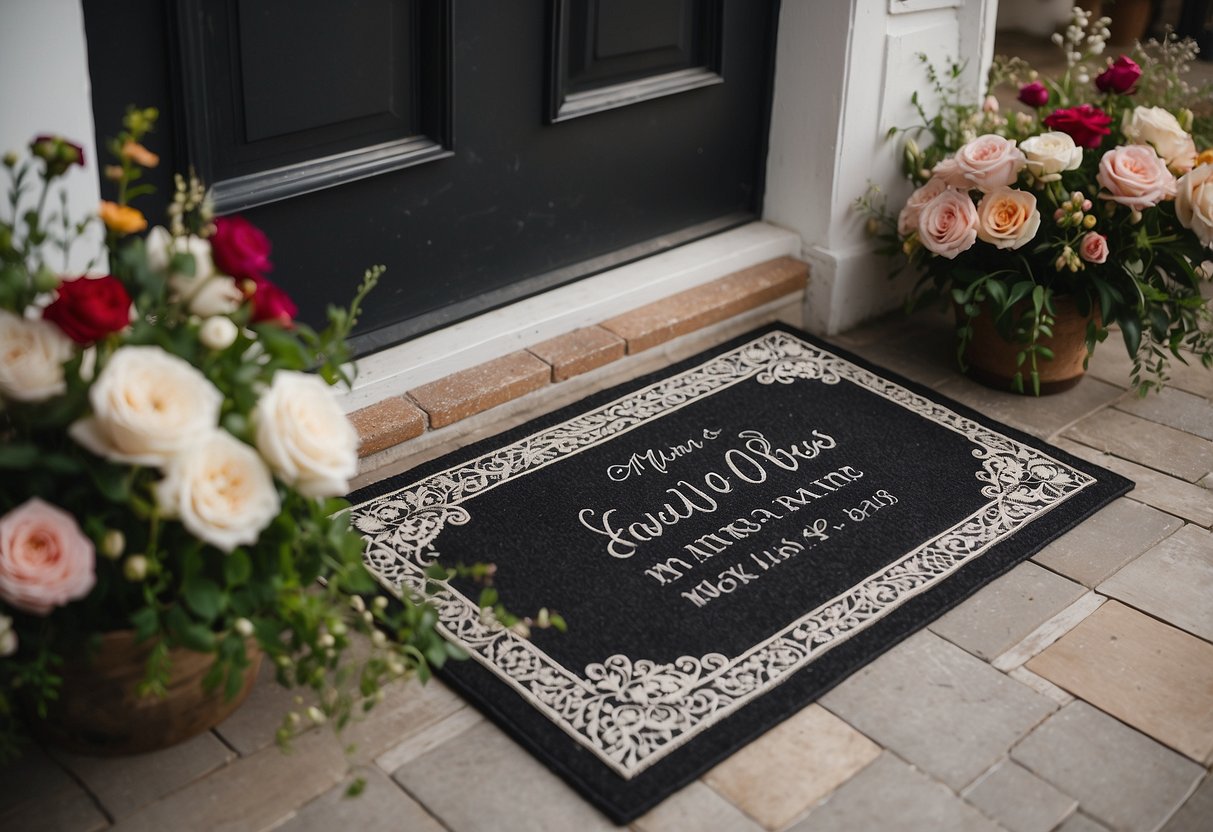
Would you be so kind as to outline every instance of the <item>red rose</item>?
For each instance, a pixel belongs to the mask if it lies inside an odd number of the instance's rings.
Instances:
[[[1049,93],[1046,87],[1038,81],[1023,85],[1020,89],[1018,96],[1018,100],[1027,105],[1036,108],[1044,106],[1048,101],[1049,97]]]
[[[264,277],[258,276],[253,279],[255,287],[251,296],[253,310],[252,322],[275,321],[289,328],[298,312],[297,306],[281,288]]]
[[[58,287],[58,298],[43,311],[43,318],[55,324],[72,340],[81,344],[91,343],[109,334],[124,329],[130,322],[131,298],[118,278],[108,275],[100,278],[82,277],[64,282]]]
[[[1127,56],[1122,55],[1109,65],[1107,69],[1096,78],[1095,85],[1102,92],[1111,92],[1123,94],[1130,93],[1142,74],[1142,68]]]
[[[1084,104],[1078,107],[1056,110],[1042,121],[1047,127],[1066,133],[1072,137],[1077,145],[1090,149],[1098,148],[1104,136],[1110,135],[1111,117],[1102,111],[1088,104]]]
[[[215,265],[222,272],[234,278],[256,281],[273,268],[269,258],[270,242],[262,231],[240,216],[216,218],[216,231],[210,240]]]

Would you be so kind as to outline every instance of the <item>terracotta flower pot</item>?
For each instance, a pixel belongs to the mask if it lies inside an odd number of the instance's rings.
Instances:
[[[169,747],[215,726],[239,707],[252,689],[264,654],[253,643],[248,646],[250,665],[245,672],[243,685],[236,697],[227,700],[221,687],[208,694],[201,682],[213,663],[213,656],[176,647],[169,652],[170,672],[166,697],[139,697],[135,689],[144,676],[151,643],[136,644],[133,629],[102,634],[100,649],[94,656],[66,660],[61,670],[63,681],[59,700],[53,704],[46,720],[32,719],[32,728],[44,739],[69,751],[104,756],[134,754]]]
[[[1082,315],[1069,297],[1055,297],[1056,320],[1053,326],[1053,336],[1041,339],[1039,343],[1053,351],[1054,357],[1051,361],[1039,356],[1037,363],[1042,396],[1069,390],[1081,380],[1085,372],[1087,325],[1095,315]],[[981,313],[972,320],[973,335],[964,355],[968,375],[979,383],[1005,391],[1013,390],[1012,381],[1017,371],[1023,371],[1024,393],[1032,394],[1030,357],[1021,368],[1015,358],[1024,345],[1006,341],[998,331],[988,305],[983,305]],[[957,308],[958,321],[964,314]]]

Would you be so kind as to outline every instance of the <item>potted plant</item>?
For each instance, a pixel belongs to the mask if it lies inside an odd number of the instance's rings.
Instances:
[[[1194,89],[1182,78],[1197,51],[1191,41],[1150,42],[1097,68],[1096,57],[1104,51],[1108,21],[1076,8],[1066,33],[1053,36],[1066,55],[1066,71],[1057,79],[1043,78],[1021,59],[995,59],[990,85],[1015,84],[1023,110],[1003,114],[992,95],[979,103],[966,101],[960,85],[963,67],[954,63],[943,74],[926,65],[939,108],[932,114],[916,93],[912,99],[923,123],[906,131],[930,141],[907,138],[904,151],[905,173],[916,188],[896,216],[886,210],[880,195],[870,190],[857,205],[869,215],[869,229],[884,239],[882,249],[922,273],[909,302],[911,308],[938,298],[956,307],[958,362],[979,380],[1037,394],[1063,389],[1079,380],[1091,351],[1117,326],[1133,363],[1132,384],[1141,395],[1164,382],[1170,358],[1213,364],[1213,321],[1201,288],[1213,274],[1213,124],[1211,88]]]
[[[34,138],[25,160],[11,153],[2,160],[10,181],[6,212],[0,215],[0,613],[0,752],[12,752],[26,725],[70,746],[105,753],[140,751],[169,744],[216,724],[247,693],[261,655],[274,664],[279,682],[313,688],[315,705],[285,716],[279,739],[315,722],[342,724],[377,701],[386,682],[416,671],[421,678],[461,652],[435,632],[436,614],[420,591],[392,604],[374,593],[376,584],[362,562],[363,539],[349,527],[343,496],[357,467],[357,437],[329,389],[348,378],[347,336],[383,268],[368,270],[349,309],[330,308],[322,332],[298,322],[292,300],[269,279],[271,246],[262,231],[240,217],[213,217],[204,185],[178,175],[167,227],[151,229],[132,201],[152,190],[138,180],[159,159],[142,143],[155,124],[156,111],[130,109],[109,148],[118,161],[104,169],[118,196],[78,225],[54,197],[63,177],[85,162],[80,147],[56,135]],[[104,225],[109,274],[64,276],[58,269],[81,234],[98,221]],[[492,567],[481,565],[433,572],[437,581],[458,573],[487,581]],[[518,621],[498,605],[497,617],[506,627]]]

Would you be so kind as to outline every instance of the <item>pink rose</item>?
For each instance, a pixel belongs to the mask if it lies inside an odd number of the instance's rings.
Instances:
[[[1103,189],[1099,196],[1119,203],[1138,211],[1155,206],[1167,198],[1174,197],[1177,191],[1177,180],[1151,146],[1144,145],[1118,146],[1101,157],[1096,179]]]
[[[907,236],[917,228],[919,216],[924,205],[949,186],[942,178],[934,177],[914,191],[909,197],[898,218],[898,233],[903,237]]]
[[[973,187],[972,183],[967,180],[955,157],[946,157],[936,164],[932,171],[932,178],[941,180],[949,187],[967,191]]]
[[[1107,240],[1104,236],[1091,230],[1080,240],[1079,254],[1082,259],[1093,264],[1101,264],[1105,262],[1108,256]]]
[[[54,608],[87,595],[95,583],[94,565],[95,555],[93,543],[83,534],[70,514],[37,498],[32,498],[0,519],[0,598],[22,611],[45,616]]]
[[[993,190],[984,195],[977,207],[978,221],[977,234],[980,239],[1001,249],[1018,249],[1033,239],[1039,227],[1041,219],[1036,203],[1036,198],[1029,192],[1006,187]]]
[[[1038,108],[1043,106],[1049,101],[1049,93],[1046,87],[1039,82],[1032,82],[1021,87],[1018,94],[1018,100],[1031,107]]]
[[[973,202],[965,192],[953,189],[946,189],[931,199],[922,209],[919,217],[918,230],[920,239],[925,248],[938,255],[951,259],[970,248],[976,242],[978,217]]]
[[[253,309],[252,322],[275,321],[287,328],[291,328],[298,311],[297,305],[280,287],[263,277],[258,277],[253,281],[252,302]]]
[[[271,248],[269,240],[261,230],[242,217],[236,216],[220,217],[215,220],[215,233],[210,239],[214,263],[221,272],[237,279],[258,280],[273,268],[269,258]]]
[[[1123,94],[1130,93],[1142,74],[1142,69],[1136,62],[1126,56],[1122,55],[1113,62],[1109,63],[1108,68],[1095,79],[1095,85],[1102,92],[1111,92]]]
[[[1015,141],[993,134],[986,134],[976,138],[962,146],[955,155],[956,168],[971,185],[984,191],[1012,185],[1027,162],[1022,151],[1017,148]]]

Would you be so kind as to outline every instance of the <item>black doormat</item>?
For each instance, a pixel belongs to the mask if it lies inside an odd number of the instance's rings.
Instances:
[[[1131,482],[786,326],[774,324],[649,376],[612,389],[353,494],[353,523],[368,539],[367,561],[387,588],[419,587],[429,562],[494,562],[500,596],[512,610],[556,609],[568,620],[568,633],[537,629],[529,641],[481,621],[475,586],[445,587],[439,616],[445,633],[469,651],[472,660],[447,665],[444,678],[615,821],[628,822],[1133,486]]]

